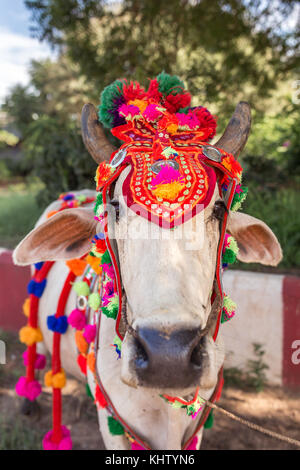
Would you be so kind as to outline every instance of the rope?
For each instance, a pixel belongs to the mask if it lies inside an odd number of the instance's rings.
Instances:
[[[252,429],[274,438],[291,444],[300,448],[300,441],[280,434],[269,430],[240,417],[235,415],[232,413],[211,402],[206,400],[208,406],[215,409],[220,412],[232,419]]]

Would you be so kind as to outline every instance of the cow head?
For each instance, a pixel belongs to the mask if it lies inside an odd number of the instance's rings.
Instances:
[[[150,387],[174,393],[188,393],[198,385],[203,389],[210,389],[216,382],[216,378],[223,361],[222,348],[212,338],[213,325],[208,323],[211,318],[211,296],[216,266],[216,258],[219,235],[219,222],[224,209],[220,202],[219,191],[215,191],[207,207],[190,221],[180,237],[174,232],[157,227],[155,236],[149,221],[133,213],[128,218],[121,187],[128,172],[126,168],[117,181],[111,203],[112,215],[117,205],[118,218],[110,218],[109,226],[116,228],[117,248],[122,281],[126,295],[127,320],[135,332],[134,336],[127,331],[122,348],[122,380],[129,385]],[[76,208],[60,212],[36,228],[19,244],[14,253],[15,264],[23,265],[48,260],[64,260],[79,257],[88,252],[91,239],[96,232],[96,224],[91,209]],[[235,237],[239,247],[239,259],[245,262],[257,262],[269,265],[277,265],[282,257],[280,246],[275,236],[265,223],[253,217],[238,212],[229,214],[227,231]],[[107,142],[93,106],[85,105],[82,115],[82,131],[85,144],[94,159],[99,163],[104,160],[108,161],[114,148]],[[240,103],[222,137],[215,145],[237,156],[245,145],[250,127],[250,111],[247,103]],[[118,237],[117,233],[126,232],[136,236]],[[149,229],[153,235],[149,237],[135,235],[149,233]]]

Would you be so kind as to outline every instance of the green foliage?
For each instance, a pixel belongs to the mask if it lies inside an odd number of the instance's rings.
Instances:
[[[243,212],[258,218],[263,221],[270,227],[277,237],[281,245],[283,252],[283,259],[279,265],[280,268],[300,268],[300,254],[299,250],[300,242],[300,220],[299,216],[300,198],[300,194],[297,188],[267,188],[253,184],[251,184],[247,198],[243,205]],[[251,263],[246,265],[245,263],[237,262],[232,266],[236,269],[249,269],[262,270],[261,265]]]
[[[44,204],[56,199],[60,193],[81,188],[89,188],[94,189],[94,177],[96,169],[96,164],[85,149],[80,132],[75,121],[63,122],[47,116],[43,116],[30,125],[29,135],[24,144],[25,152],[25,158],[32,163],[34,173],[45,185],[44,189],[40,192],[39,197],[40,203]]]
[[[276,82],[299,63],[295,52],[299,43],[296,28],[287,32],[283,24],[293,13],[294,1],[267,2],[232,0],[213,2],[206,0],[191,2],[183,0],[124,0],[117,3],[98,0],[26,0],[26,4],[32,13],[32,30],[36,36],[56,46],[66,46],[71,59],[80,65],[82,73],[89,78],[98,92],[118,77],[133,78],[145,83],[147,78],[157,76],[163,69],[168,73],[178,75],[187,82],[190,91],[206,103],[219,103],[219,107],[230,109],[231,102],[241,98],[251,100],[253,106],[261,106],[261,101],[256,97],[265,98]]]
[[[8,146],[14,146],[19,142],[19,138],[10,132],[9,132],[5,130],[0,130],[0,149],[4,148]]]
[[[245,368],[243,370],[237,367],[224,368],[224,380],[225,386],[229,387],[254,390],[258,392],[262,391],[267,384],[267,380],[265,372],[269,367],[268,365],[263,362],[265,353],[261,344],[257,343],[253,343],[254,359],[249,359],[246,364]]]
[[[259,392],[263,390],[267,382],[265,371],[270,367],[263,362],[265,352],[263,349],[261,344],[257,343],[253,343],[254,354],[257,359],[249,359],[247,362],[247,381],[249,386]]]
[[[22,188],[17,186],[0,191],[0,246],[4,246],[8,248],[14,248],[19,241],[32,229],[42,211],[42,207],[39,207],[36,200],[36,194],[37,188],[28,186],[24,189],[24,184]]]

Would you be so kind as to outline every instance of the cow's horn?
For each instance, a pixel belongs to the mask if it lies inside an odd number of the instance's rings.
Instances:
[[[237,106],[221,138],[214,145],[220,148],[233,155],[236,159],[245,146],[250,132],[251,122],[251,112],[250,105],[246,102],[240,102]]]
[[[95,107],[89,103],[84,105],[82,110],[81,117],[81,128],[83,140],[86,147],[88,151],[92,157],[98,164],[104,161],[109,161],[111,155],[116,149],[107,139],[105,135],[102,127],[99,123]]]

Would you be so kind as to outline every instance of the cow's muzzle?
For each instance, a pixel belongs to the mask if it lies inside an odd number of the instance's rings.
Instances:
[[[133,341],[131,352],[130,368],[137,377],[139,386],[152,387],[166,389],[174,388],[178,389],[187,388],[197,385],[203,368],[203,357],[205,337],[199,337],[199,329],[181,329],[170,332],[144,327],[137,329],[137,334]]]

